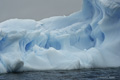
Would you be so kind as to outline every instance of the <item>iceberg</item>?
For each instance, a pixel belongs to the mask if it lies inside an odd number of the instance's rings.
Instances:
[[[119,38],[120,32],[120,0],[83,0],[83,3],[82,10],[74,13],[68,16],[57,16],[49,18],[48,18],[38,21],[27,19],[11,19],[0,23],[0,73],[16,72],[27,71],[50,70],[69,70],[73,69],[90,68],[95,68],[116,67],[120,67],[120,36]]]

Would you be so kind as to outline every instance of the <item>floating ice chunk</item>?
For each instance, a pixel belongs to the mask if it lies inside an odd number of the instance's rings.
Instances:
[[[83,7],[81,11],[72,14],[68,16],[58,16],[45,19],[44,19],[40,21],[31,20],[13,19],[8,20],[4,22],[0,23],[0,73],[15,72],[23,71],[48,70],[63,70],[78,69],[82,68],[113,67],[119,67],[120,65],[120,36],[119,38],[120,30],[120,1],[118,0],[83,0]]]

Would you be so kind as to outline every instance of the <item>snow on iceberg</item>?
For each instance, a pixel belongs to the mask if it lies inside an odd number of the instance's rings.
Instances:
[[[118,0],[83,0],[83,7],[81,11],[74,13],[69,16],[63,16],[53,17],[41,20],[41,21],[28,20],[14,19],[8,20],[1,23],[0,24],[0,73],[14,72],[23,71],[47,70],[65,70],[74,69],[87,68],[118,67],[120,66],[120,36],[119,38],[120,32],[120,1]]]

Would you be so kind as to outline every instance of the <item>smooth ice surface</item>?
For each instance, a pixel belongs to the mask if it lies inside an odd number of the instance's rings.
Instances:
[[[44,19],[40,21],[29,20],[15,19],[8,20],[1,23],[0,24],[0,73],[14,72],[23,71],[49,70],[63,70],[78,69],[82,68],[113,67],[119,67],[120,65],[120,36],[119,38],[120,32],[120,1],[118,0],[83,0],[83,7],[81,11],[72,14],[68,16],[58,16],[45,19]]]

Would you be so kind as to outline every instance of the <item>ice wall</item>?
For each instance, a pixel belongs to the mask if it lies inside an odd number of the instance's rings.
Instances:
[[[120,36],[119,38],[120,32],[120,1],[118,0],[83,0],[83,7],[81,11],[72,14],[68,16],[58,16],[45,19],[44,19],[40,21],[29,20],[15,19],[8,20],[1,23],[0,24],[0,73],[14,72],[23,71],[50,70],[68,70],[72,69],[89,68],[96,68],[101,67],[99,68],[108,67],[119,67],[120,65]]]

